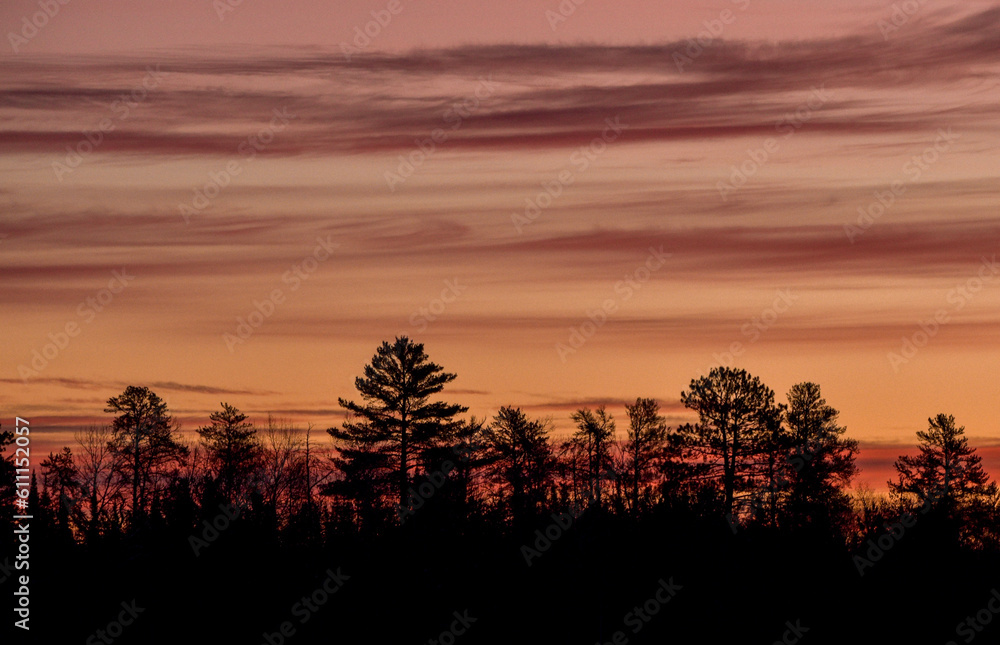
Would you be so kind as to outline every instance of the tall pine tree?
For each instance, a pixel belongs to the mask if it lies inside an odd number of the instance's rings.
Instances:
[[[379,479],[384,470],[394,484],[400,511],[409,510],[409,491],[413,475],[425,469],[428,453],[452,443],[460,431],[462,423],[453,417],[467,411],[467,407],[430,400],[456,377],[428,359],[423,346],[404,336],[396,338],[394,343],[383,342],[355,384],[362,401],[358,403],[341,398],[338,403],[348,412],[348,417],[339,428],[331,428],[327,431],[339,444],[340,454],[339,465],[347,477]]]
[[[889,489],[896,494],[913,494],[922,503],[952,515],[976,499],[991,493],[989,478],[981,464],[981,458],[968,444],[968,439],[964,436],[965,428],[956,425],[953,415],[939,414],[929,419],[929,430],[917,432],[920,454],[913,456],[900,456],[894,464],[897,474],[897,481],[889,481]]]
[[[117,414],[112,423],[113,435],[109,447],[119,460],[122,472],[131,489],[131,512],[133,524],[145,514],[160,482],[159,478],[172,468],[178,468],[189,452],[187,447],[180,442],[174,431],[173,420],[164,401],[146,387],[128,386],[120,396],[109,398],[105,412]]]

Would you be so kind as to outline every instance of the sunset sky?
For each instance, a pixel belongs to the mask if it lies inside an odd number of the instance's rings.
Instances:
[[[28,418],[40,453],[70,443],[76,426],[109,420],[103,404],[130,384],[147,385],[163,398],[189,433],[225,400],[260,420],[270,413],[322,430],[342,420],[336,397],[355,398],[353,383],[382,341],[408,334],[457,379],[445,396],[482,418],[509,404],[552,419],[559,437],[571,431],[570,412],[606,402],[624,431],[624,402],[655,396],[673,425],[692,420],[678,399],[691,379],[719,364],[746,368],[775,390],[780,401],[795,382],[815,381],[861,448],[862,481],[883,489],[892,458],[910,448],[932,414],[953,413],[994,476],[1000,476],[1000,262],[1000,2],[714,0],[570,2],[513,0],[507,2],[311,0],[56,1],[5,0],[0,12],[0,261],[0,423]]]

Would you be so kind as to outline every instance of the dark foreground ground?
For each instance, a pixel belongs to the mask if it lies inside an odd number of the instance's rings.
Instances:
[[[586,514],[567,529],[547,527],[554,540],[527,563],[521,547],[538,539],[531,526],[519,536],[491,537],[468,528],[462,534],[425,530],[416,519],[395,534],[372,539],[356,538],[322,546],[283,549],[260,539],[238,521],[195,556],[185,534],[139,538],[93,550],[34,542],[31,554],[31,632],[13,629],[14,612],[6,610],[1,643],[88,644],[305,644],[319,643],[564,644],[714,643],[893,644],[1000,643],[1000,618],[990,608],[993,590],[1000,588],[1000,558],[963,551],[918,526],[896,542],[861,576],[849,550],[824,536],[747,530],[734,534],[728,525],[660,515],[638,524]],[[12,609],[16,582],[10,577],[0,585],[5,604]],[[955,629],[971,617],[977,626]],[[8,534],[3,553],[13,553]]]

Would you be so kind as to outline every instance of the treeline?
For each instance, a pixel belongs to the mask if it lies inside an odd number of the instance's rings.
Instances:
[[[491,419],[461,418],[468,408],[435,398],[456,377],[428,359],[422,345],[403,337],[382,344],[356,381],[358,399],[339,399],[347,418],[322,441],[270,417],[262,427],[252,424],[246,415],[226,402],[197,430],[198,442],[186,445],[164,401],[148,388],[131,386],[106,402],[111,424],[79,429],[73,446],[47,456],[32,476],[29,503],[39,530],[66,544],[84,544],[164,531],[190,534],[196,552],[200,525],[229,507],[262,537],[284,546],[321,544],[343,536],[382,536],[408,524],[516,534],[555,514],[588,512],[633,519],[665,513],[726,523],[732,532],[750,528],[809,531],[831,536],[850,548],[887,532],[905,513],[923,512],[957,544],[976,549],[998,550],[998,493],[953,417],[938,413],[918,435],[919,455],[899,457],[888,497],[865,491],[849,493],[859,449],[813,382],[794,385],[780,404],[770,388],[744,370],[720,367],[689,383],[680,400],[698,416],[698,422],[669,428],[654,399],[640,398],[626,407],[623,437],[617,431],[617,422],[605,408],[582,408],[571,414],[576,431],[566,442],[553,441],[551,420],[532,418],[516,407],[501,407]],[[4,456],[4,516],[13,504],[13,453]],[[0,447],[13,443],[12,432],[0,434]]]
[[[552,423],[506,405],[488,419],[468,418],[466,407],[446,401],[454,375],[430,361],[421,345],[401,337],[381,345],[356,381],[356,396],[339,400],[346,418],[324,433],[271,418],[257,425],[236,407],[223,403],[187,442],[163,400],[145,387],[129,387],[107,401],[108,424],[78,429],[74,444],[38,460],[28,494],[30,544],[13,534],[13,434],[4,431],[0,504],[0,590],[30,594],[32,643],[232,643],[298,645],[346,640],[384,643],[628,643],[698,642],[919,643],[965,642],[966,630],[983,630],[1000,571],[998,492],[953,417],[937,414],[917,436],[918,454],[900,457],[887,495],[851,489],[859,451],[815,383],[794,384],[780,404],[771,388],[743,370],[720,367],[691,382],[680,398],[697,422],[672,428],[653,398],[637,398],[617,420],[604,408],[581,408],[570,415],[575,431],[563,441],[554,439]],[[30,548],[30,569],[14,570],[15,560]],[[126,606],[139,615],[127,625],[117,622]]]

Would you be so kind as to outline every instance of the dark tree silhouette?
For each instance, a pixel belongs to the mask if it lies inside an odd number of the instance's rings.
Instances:
[[[623,447],[623,470],[627,475],[631,508],[634,513],[639,511],[640,491],[657,473],[657,466],[662,463],[668,439],[668,427],[663,417],[659,412],[659,405],[653,398],[637,398],[634,404],[625,406],[629,421],[626,441]]]
[[[339,440],[337,455],[330,459],[341,476],[322,490],[324,494],[336,496],[350,503],[354,521],[358,529],[367,532],[374,532],[389,522],[389,513],[386,506],[386,500],[394,497],[396,483],[393,479],[393,461],[390,455],[372,449],[368,442],[349,437]],[[397,514],[402,517],[402,509],[397,509]]]
[[[615,478],[611,449],[614,441],[615,421],[602,405],[595,412],[586,407],[576,411],[571,417],[578,429],[568,443],[569,450],[582,457],[582,475],[585,479],[588,503],[601,507],[603,494],[603,481]]]
[[[897,494],[913,494],[920,502],[953,517],[971,503],[995,492],[995,485],[991,485],[981,463],[981,459],[968,444],[968,439],[964,436],[965,428],[956,426],[953,415],[940,414],[928,419],[929,430],[917,432],[920,454],[915,456],[900,456],[894,464],[898,476],[897,480],[888,482],[890,491]]]
[[[486,487],[482,485],[488,460],[485,447],[486,420],[473,417],[466,421],[463,421],[451,445],[446,448],[442,446],[428,451],[427,468],[434,472],[447,473],[447,481],[437,498],[450,500],[452,515],[463,522],[468,522],[472,514],[483,510]]]
[[[554,459],[549,439],[549,428],[547,422],[529,419],[520,408],[502,407],[487,427],[482,430],[483,455],[489,480],[505,491],[511,516],[516,520],[530,516],[536,512],[544,500],[545,491],[552,479]]]
[[[682,426],[679,430],[687,439],[693,453],[701,457],[709,470],[708,477],[721,478],[724,497],[724,512],[732,517],[735,497],[740,487],[750,488],[752,481],[761,471],[757,460],[773,426],[776,410],[773,391],[762,383],[758,377],[752,376],[744,370],[725,367],[712,368],[708,375],[691,381],[688,391],[682,392],[681,402],[699,414],[699,423]]]
[[[210,415],[210,425],[199,428],[197,432],[205,449],[208,465],[213,475],[220,484],[221,495],[226,501],[243,500],[248,495],[252,477],[262,458],[263,450],[255,428],[246,415],[227,403],[222,403],[222,410],[214,412]]]
[[[842,516],[849,511],[849,499],[844,491],[858,471],[855,462],[859,442],[844,437],[846,428],[838,424],[839,411],[828,405],[821,395],[820,385],[809,382],[795,384],[787,394],[788,404],[785,419],[791,443],[791,452],[788,456],[788,503],[790,512],[799,521],[833,520],[835,515]]]
[[[363,402],[359,403],[341,398],[339,403],[350,415],[341,427],[327,429],[330,435],[342,443],[342,458],[351,462],[358,461],[362,469],[393,467],[400,509],[407,509],[412,472],[424,461],[428,450],[449,445],[461,429],[461,422],[454,419],[455,415],[466,412],[467,407],[429,400],[431,396],[442,391],[443,387],[457,377],[453,374],[444,372],[440,366],[429,361],[422,344],[414,343],[404,336],[396,338],[394,343],[383,342],[355,384]],[[345,464],[348,469],[359,470]]]
[[[898,460],[899,481],[890,483],[902,500],[861,488],[846,497],[858,450],[815,383],[800,383],[789,389],[787,406],[775,405],[773,392],[743,370],[721,368],[694,382],[681,400],[698,414],[698,425],[670,430],[655,400],[639,398],[626,407],[630,427],[620,440],[605,408],[574,413],[575,433],[555,458],[550,423],[505,406],[489,420],[454,421],[461,407],[430,402],[453,377],[429,362],[418,345],[399,339],[383,346],[359,381],[360,404],[343,401],[348,419],[332,432],[338,452],[287,422],[268,417],[255,434],[245,415],[225,402],[199,431],[201,442],[182,463],[166,405],[145,388],[131,388],[108,403],[118,416],[115,425],[80,429],[75,447],[50,454],[30,477],[31,540],[33,607],[59,607],[64,619],[36,623],[44,643],[84,642],[117,614],[123,597],[148,609],[122,637],[139,642],[187,642],[191,624],[172,617],[190,614],[212,642],[274,641],[317,597],[324,576],[350,578],[345,590],[295,626],[295,643],[327,642],[331,633],[358,634],[369,641],[447,640],[448,628],[476,616],[463,642],[619,642],[639,624],[642,643],[708,639],[713,642],[770,642],[799,629],[798,614],[820,642],[851,642],[860,624],[877,632],[874,642],[945,642],[954,633],[954,616],[978,616],[1000,562],[1000,496],[953,418],[939,414],[920,435],[921,455]],[[12,555],[21,551],[8,509],[0,518],[0,547]],[[793,586],[773,571],[777,560],[809,565]],[[0,486],[9,483],[11,433],[0,433]],[[0,558],[0,586],[16,590],[14,559]],[[915,520],[914,499],[955,511]],[[219,505],[222,490],[244,496],[238,518]],[[724,497],[750,531],[719,521]],[[392,602],[393,621],[385,620],[386,592],[407,602]],[[664,609],[662,591],[682,596]],[[394,504],[406,480],[406,509]],[[311,496],[314,487],[335,498]],[[759,522],[747,522],[749,504]],[[578,513],[589,502],[594,514]]]
[[[756,439],[756,465],[750,472],[756,472],[756,477],[748,477],[745,482],[749,484],[755,480],[759,481],[761,485],[751,487],[750,492],[756,519],[767,525],[773,526],[777,523],[779,510],[787,496],[791,466],[789,455],[793,448],[793,441],[784,424],[785,406],[777,404],[765,416],[762,431]]]
[[[74,437],[78,447],[77,459],[81,485],[81,495],[87,498],[88,530],[88,537],[96,538],[114,500],[119,496],[122,484],[117,461],[109,446],[113,436],[113,429],[109,426],[92,425],[74,432]]]
[[[14,444],[15,436],[13,432],[0,430],[0,510],[5,518],[11,516],[10,509],[13,502],[15,493],[15,470],[13,453],[5,454],[7,447]]]
[[[304,471],[304,451],[305,443],[300,433],[292,424],[269,415],[260,435],[262,447],[262,454],[257,474],[258,491],[269,512],[289,514],[294,510],[294,501],[301,477]]]
[[[34,516],[33,518],[40,527],[40,532],[44,538],[50,538],[53,522],[51,510],[51,505],[48,499],[42,499],[46,496],[39,491],[36,471],[32,470],[29,489],[29,494],[27,499],[29,513]]]
[[[71,520],[81,526],[81,517],[78,511],[80,484],[80,474],[70,448],[65,446],[59,454],[50,452],[48,457],[40,463],[46,488],[55,507],[56,528],[61,538],[65,540],[72,540]]]
[[[173,423],[165,402],[146,387],[128,386],[120,396],[109,398],[105,412],[117,414],[112,424],[113,435],[109,448],[119,459],[122,471],[131,488],[131,511],[133,523],[146,512],[156,487],[156,479],[164,468],[177,467],[188,454],[188,449],[175,437]]]

